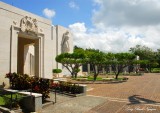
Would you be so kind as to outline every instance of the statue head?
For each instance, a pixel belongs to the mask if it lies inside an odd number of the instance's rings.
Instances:
[[[68,35],[69,33],[69,31],[67,31],[66,30],[65,35]]]

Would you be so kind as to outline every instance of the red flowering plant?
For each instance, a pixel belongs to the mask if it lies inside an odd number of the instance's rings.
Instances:
[[[49,97],[49,79],[46,79],[34,77],[29,77],[29,75],[25,74],[9,73],[7,73],[6,76],[6,78],[9,78],[11,87],[12,89],[21,90],[27,90],[32,89],[32,92],[39,93],[43,94],[42,95],[42,101],[44,102],[45,99]]]
[[[50,89],[49,84],[49,79],[39,78],[34,78],[34,80],[32,82],[32,91],[36,93],[41,93],[42,95],[42,102],[44,102],[46,98],[49,98],[49,92],[50,94],[49,87]]]
[[[60,84],[59,83],[55,83],[52,79],[50,82],[50,89],[52,89],[59,90]]]
[[[14,72],[15,73],[8,73],[6,74],[6,78],[9,78],[10,83],[10,87],[13,89],[20,90],[25,90],[29,89],[31,84],[30,83],[30,79],[29,75],[25,74],[18,74]]]

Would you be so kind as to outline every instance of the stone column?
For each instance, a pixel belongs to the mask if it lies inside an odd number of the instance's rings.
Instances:
[[[112,71],[112,68],[110,64],[109,66],[109,73],[113,72]]]
[[[87,64],[88,76],[90,73],[90,64]]]
[[[17,62],[18,56],[17,56],[18,42],[18,29],[17,29],[13,26],[11,26],[11,32],[10,47],[10,72],[17,72]]]
[[[104,75],[105,73],[105,68],[103,66],[102,71]]]
[[[40,58],[39,56],[40,60],[40,73],[41,77],[44,77],[44,36],[40,36]]]
[[[41,77],[40,72],[40,39],[36,39],[35,42],[35,76],[40,77]]]

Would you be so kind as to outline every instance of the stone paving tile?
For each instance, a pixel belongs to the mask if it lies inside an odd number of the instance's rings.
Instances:
[[[115,113],[123,107],[126,103],[121,102],[117,102],[109,101],[111,102],[106,102],[102,104],[101,105],[101,106],[96,107],[84,113],[96,112],[97,113]]]
[[[130,76],[128,81],[126,82],[121,83],[105,84],[87,84],[90,89],[92,89],[92,90],[87,91],[88,96],[79,97],[73,98],[69,98],[62,95],[57,99],[58,101],[57,103],[46,108],[42,110],[42,113],[160,113],[160,74],[146,74],[143,76]],[[54,97],[52,94],[52,99],[53,101]]]
[[[159,101],[160,99],[160,95],[158,95],[160,92],[160,75],[152,74],[146,74],[143,76],[136,76],[130,77],[128,81],[123,83],[113,84],[88,84],[88,86],[93,88],[93,90],[87,92],[87,94],[92,95],[108,97],[123,98],[127,99],[128,98],[131,96],[135,95],[139,95],[143,98],[152,99],[155,101]]]
[[[106,100],[107,99],[96,97],[86,96],[82,96],[80,97],[75,97],[66,101],[59,103],[57,103],[53,105],[51,105],[47,107],[42,110],[42,113],[84,113],[86,111],[90,110],[90,109],[95,107],[100,104],[104,103]]]
[[[133,103],[131,103],[126,101],[126,103],[124,100],[124,102],[116,100],[112,101],[114,100],[107,100],[107,101],[93,108],[86,112],[84,113],[160,113],[160,105],[152,104],[136,103],[131,102]],[[123,100],[122,98],[121,100]]]
[[[136,76],[130,77],[128,81],[124,83],[114,84],[90,84],[88,86],[94,89],[89,91],[86,93],[89,95],[105,97],[107,98],[109,102],[106,103],[98,106],[84,113],[160,113],[160,74],[146,74],[143,76]]]

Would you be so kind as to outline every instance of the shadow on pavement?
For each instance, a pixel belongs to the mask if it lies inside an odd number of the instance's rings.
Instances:
[[[143,104],[141,103],[146,104],[160,104],[160,102],[158,102],[148,99],[140,97],[140,95],[135,95],[131,96],[128,98],[130,103],[129,104],[129,105],[134,104]]]

